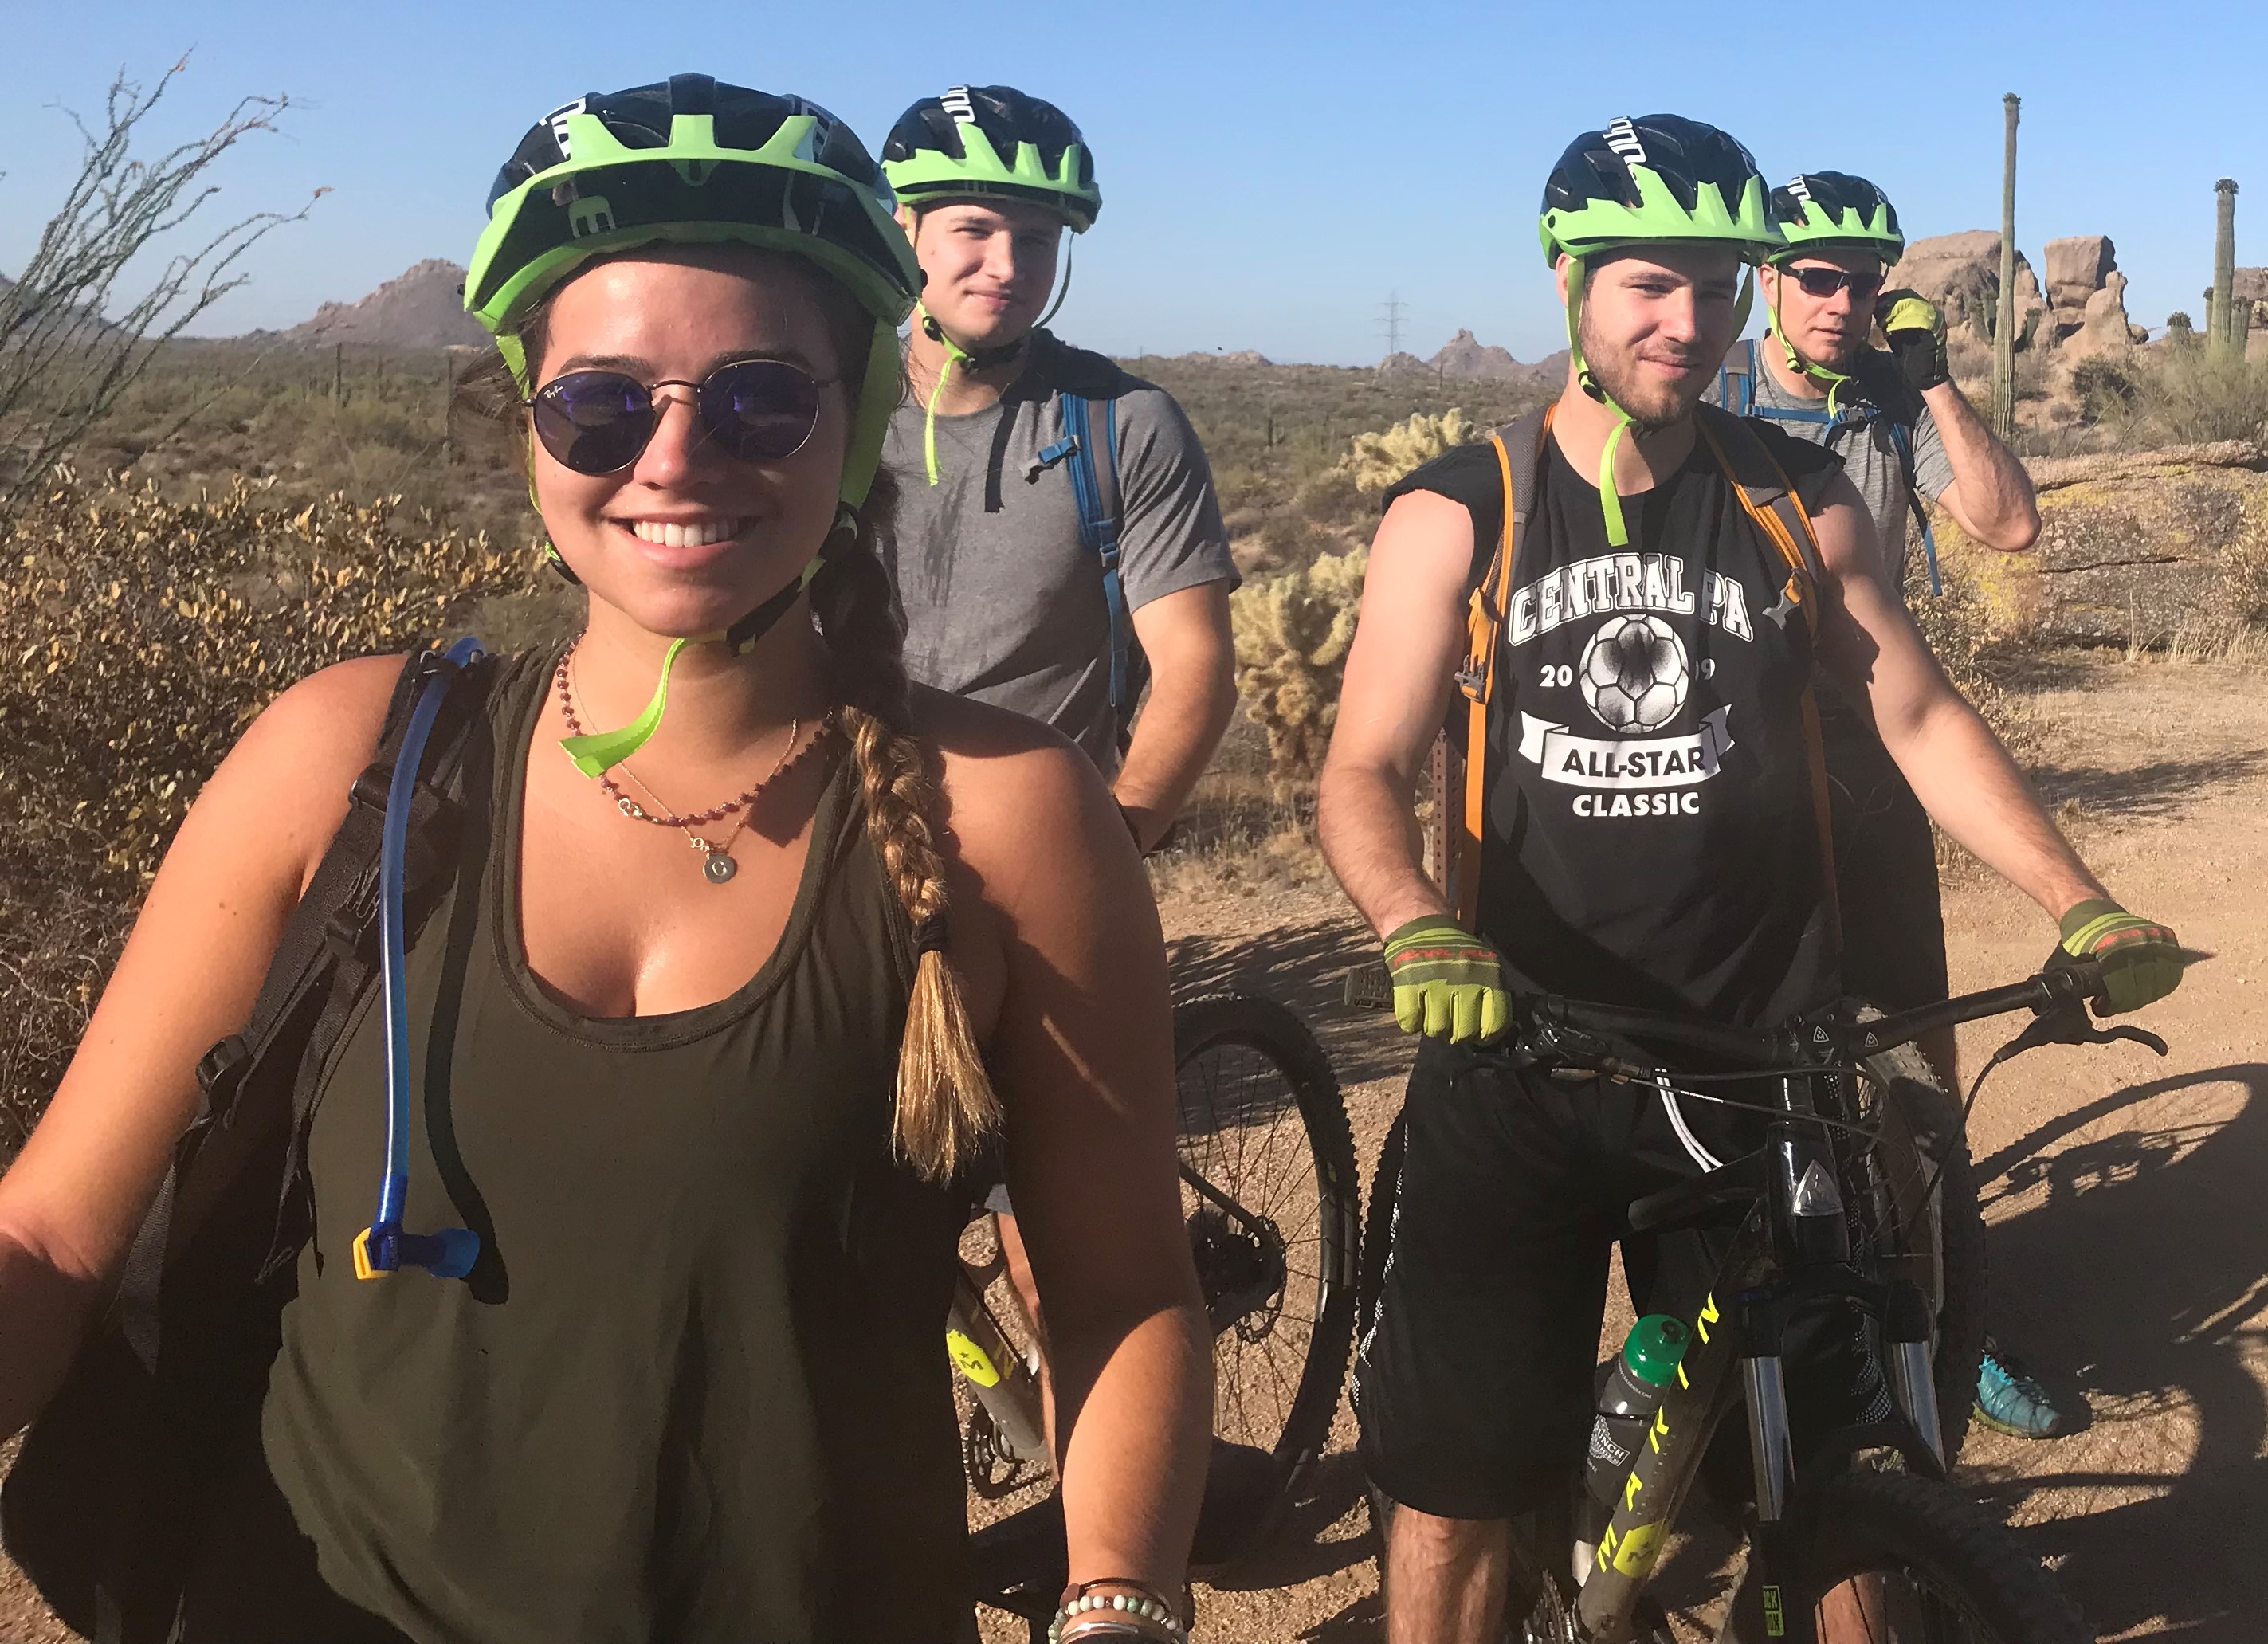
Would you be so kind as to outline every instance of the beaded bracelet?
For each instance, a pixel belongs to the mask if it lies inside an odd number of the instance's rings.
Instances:
[[[1187,1632],[1174,1607],[1143,1583],[1120,1578],[1105,1578],[1070,1587],[1048,1631],[1049,1644],[1075,1644],[1076,1639],[1108,1636],[1162,1639],[1168,1644],[1187,1644]],[[1136,1591],[1107,1596],[1091,1595],[1090,1589],[1102,1586],[1133,1588]]]

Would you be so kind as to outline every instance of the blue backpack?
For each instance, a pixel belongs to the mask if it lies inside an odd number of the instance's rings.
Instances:
[[[1859,425],[1882,414],[1874,407],[1858,415],[1801,409],[1760,406],[1756,403],[1755,383],[1760,367],[1754,338],[1736,343],[1719,370],[1716,402],[1735,415],[1785,423],[1830,427]],[[1898,458],[1911,512],[1921,533],[1933,596],[1942,596],[1942,586],[1933,533],[1919,490],[1911,431],[1904,422],[1888,419],[1890,439]]]
[[[1078,512],[1080,542],[1100,562],[1108,622],[1109,645],[1109,701],[1118,720],[1117,741],[1122,755],[1130,742],[1132,711],[1147,678],[1146,661],[1135,640],[1120,567],[1122,505],[1116,460],[1116,401],[1107,398],[1097,401],[1065,391],[1059,401],[1064,436],[1039,452],[1028,480],[1060,462],[1067,464]],[[1093,432],[1100,411],[1101,438]]]

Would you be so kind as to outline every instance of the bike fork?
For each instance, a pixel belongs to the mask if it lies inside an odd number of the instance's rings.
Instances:
[[[1756,1523],[1750,1537],[1749,1569],[1736,1593],[1722,1638],[1730,1644],[1815,1644],[1814,1617],[1800,1600],[1790,1603],[1786,1577],[1792,1573],[1794,1529],[1786,1515],[1794,1483],[1793,1449],[1782,1358],[1782,1318],[1770,1298],[1749,1299],[1742,1309],[1742,1331],[1750,1352],[1741,1360],[1756,1496]]]

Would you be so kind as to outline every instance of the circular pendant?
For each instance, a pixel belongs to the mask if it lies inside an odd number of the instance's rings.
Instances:
[[[729,882],[737,874],[737,862],[728,852],[718,849],[708,855],[703,866],[703,875],[712,883],[721,885]]]

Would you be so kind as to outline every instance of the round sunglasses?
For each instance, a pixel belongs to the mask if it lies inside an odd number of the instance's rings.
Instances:
[[[657,390],[672,387],[691,389],[702,438],[743,461],[776,461],[793,454],[807,442],[819,419],[819,388],[840,379],[820,380],[784,360],[756,358],[725,363],[698,382],[667,379],[648,384],[623,372],[594,369],[566,372],[544,384],[525,401],[537,436],[555,460],[573,471],[592,476],[617,473],[637,462],[659,427],[662,409],[654,400]]]

